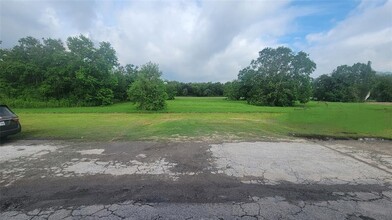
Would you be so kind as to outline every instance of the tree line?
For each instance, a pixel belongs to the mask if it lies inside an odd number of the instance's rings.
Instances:
[[[76,37],[68,37],[65,43],[58,39],[45,38],[41,40],[31,37],[20,38],[18,44],[10,49],[0,49],[0,100],[20,107],[47,106],[86,106],[109,105],[115,102],[125,101],[131,99],[129,90],[131,86],[139,77],[143,77],[147,69],[153,66],[157,68],[155,64],[149,63],[140,68],[132,64],[120,65],[115,51],[109,42],[99,42],[98,46],[85,36],[81,35]],[[173,81],[167,81],[164,87],[171,99],[176,95],[183,96],[223,96],[223,85],[219,83],[184,83]],[[159,69],[154,71],[159,72]]]
[[[377,74],[371,67],[371,63],[370,60],[367,64],[361,63],[357,63],[351,66],[345,65],[338,66],[330,75],[325,74],[320,76],[313,81],[313,98],[320,101],[343,102],[362,102],[368,99],[384,102],[392,101],[392,75]]]
[[[81,36],[68,38],[65,45],[61,40],[48,38],[41,41],[32,37],[21,38],[16,46],[10,49],[1,49],[0,54],[0,79],[1,99],[28,101],[57,102],[61,105],[75,106],[106,105],[113,103],[113,99],[123,99],[117,92],[122,88],[118,82],[122,80],[116,72],[114,67],[119,67],[117,56],[115,51],[108,42],[100,42],[97,48],[92,41],[81,34]],[[124,68],[118,68],[119,71]]]
[[[225,96],[229,99],[236,100],[242,99],[253,105],[292,106],[297,102],[305,103],[312,99],[322,101],[361,102],[368,98],[380,101],[392,101],[392,78],[391,74],[379,75],[371,68],[371,63],[358,63],[351,66],[343,65],[338,67],[330,74],[322,75],[314,80],[309,76],[316,69],[316,65],[305,52],[295,53],[288,47],[266,48],[259,52],[259,56],[251,62],[249,66],[239,71],[238,78],[230,82],[223,84],[219,82],[197,83],[187,83],[175,81],[164,81],[158,65],[150,62],[139,67],[132,64],[120,65],[115,51],[109,42],[99,42],[97,46],[87,37],[81,35],[76,37],[68,37],[65,43],[58,39],[45,38],[41,40],[31,37],[21,38],[16,46],[9,49],[0,49],[0,102],[7,103],[20,107],[67,106],[85,106],[108,105],[117,102],[130,100],[136,103],[139,109],[150,110],[158,110],[166,107],[165,100],[172,99],[176,96]]]
[[[370,60],[367,64],[361,63],[357,63],[351,66],[345,65],[338,66],[331,74],[325,74],[313,79],[309,76],[316,69],[316,64],[303,52],[294,53],[291,49],[284,47],[280,47],[275,49],[267,48],[259,52],[259,57],[251,62],[249,66],[241,70],[238,75],[238,79],[232,81],[225,84],[225,91],[224,95],[230,99],[235,100],[244,99],[251,104],[258,105],[281,106],[293,106],[296,102],[305,103],[312,99],[319,101],[344,102],[363,102],[369,99],[384,102],[392,102],[392,74],[378,74],[372,69]]]
[[[224,84],[223,84],[219,82],[212,83],[214,82],[191,82],[187,83],[175,81],[167,81],[168,92],[170,92],[170,94],[174,94],[176,96],[187,96],[204,97],[223,96],[224,92]]]

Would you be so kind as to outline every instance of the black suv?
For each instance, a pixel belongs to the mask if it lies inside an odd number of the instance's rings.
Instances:
[[[21,132],[21,125],[20,125],[18,116],[7,107],[9,106],[4,105],[0,105],[0,138],[5,138],[9,135],[17,134],[17,133]]]

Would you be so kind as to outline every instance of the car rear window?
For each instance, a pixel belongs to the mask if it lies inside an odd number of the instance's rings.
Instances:
[[[14,116],[14,115],[8,108],[4,106],[0,106],[0,117],[10,116]]]

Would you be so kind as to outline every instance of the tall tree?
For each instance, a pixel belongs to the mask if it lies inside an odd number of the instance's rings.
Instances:
[[[354,102],[358,102],[365,101],[366,97],[371,93],[375,85],[375,71],[372,70],[371,65],[371,61],[366,64],[362,63],[357,63],[352,66],[344,65],[338,66],[330,75],[323,75],[317,78],[314,83],[314,98],[318,100],[327,101]]]
[[[295,54],[291,49],[284,47],[279,47],[275,49],[271,48],[266,48],[259,52],[259,56],[256,60],[252,60],[250,66],[249,66],[239,72],[238,79],[242,85],[242,92],[249,103],[256,105],[285,106],[292,106],[297,101],[304,103],[309,101],[311,93],[311,81],[310,74],[315,70],[316,65],[313,61],[309,59],[308,54],[301,52]]]
[[[376,76],[376,81],[375,86],[372,93],[372,99],[373,97],[376,101],[383,102],[392,102],[392,74],[382,74]]]
[[[2,98],[30,102],[42,102],[67,100],[66,103],[71,103],[71,105],[104,105],[112,103],[114,95],[113,92],[117,85],[117,78],[114,72],[118,67],[117,59],[115,51],[108,42],[101,42],[97,49],[91,40],[81,34],[80,36],[67,38],[67,45],[68,51],[61,40],[48,38],[40,40],[32,37],[26,37],[19,40],[17,45],[10,49],[0,49],[0,89]],[[126,94],[126,88],[123,93]]]
[[[115,50],[111,47],[110,43],[105,42],[101,42],[99,48],[95,48],[93,42],[85,36],[81,35],[77,37],[69,37],[67,40],[67,45],[75,59],[76,64],[75,79],[72,85],[73,93],[76,98],[92,105],[106,105],[111,104],[114,97],[113,90],[115,88],[117,81],[113,74],[115,66],[118,66]]]
[[[314,98],[320,101],[338,101],[337,94],[335,94],[335,83],[333,78],[325,74],[323,74],[314,80],[313,87],[313,98]]]

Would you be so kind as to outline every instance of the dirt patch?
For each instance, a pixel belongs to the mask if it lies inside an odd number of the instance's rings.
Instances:
[[[392,141],[392,138],[378,137],[364,137],[356,135],[356,133],[346,132],[342,132],[342,136],[336,135],[332,135],[312,134],[306,134],[294,133],[290,133],[287,135],[298,138],[302,138],[310,140],[318,140],[327,141],[342,140],[346,140],[373,141]]]

